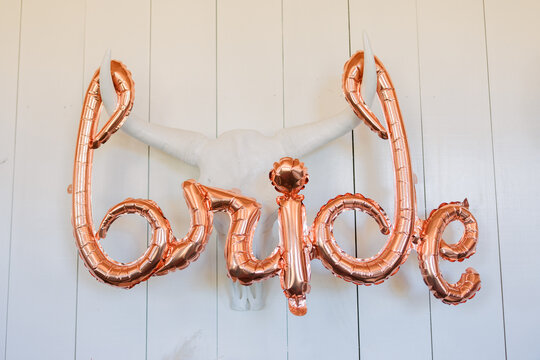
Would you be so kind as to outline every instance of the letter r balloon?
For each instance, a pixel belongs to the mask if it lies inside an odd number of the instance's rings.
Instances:
[[[280,194],[277,198],[280,242],[267,258],[259,259],[253,254],[253,236],[261,214],[261,205],[254,199],[235,192],[206,186],[191,180],[183,182],[184,197],[190,213],[190,227],[186,236],[179,240],[173,235],[170,224],[157,204],[151,200],[128,199],[112,207],[96,230],[92,218],[91,187],[93,152],[102,145],[123,125],[133,105],[134,84],[130,73],[124,65],[116,61],[111,62],[111,74],[117,97],[116,110],[99,132],[98,123],[102,105],[99,69],[92,78],[85,97],[76,146],[73,181],[72,220],[75,238],[79,253],[90,273],[98,280],[117,287],[130,288],[154,275],[164,275],[171,271],[184,268],[197,259],[205,247],[213,227],[214,212],[226,212],[230,219],[224,254],[229,277],[245,286],[277,275],[293,315],[304,315],[307,311],[307,295],[310,290],[311,260],[318,259],[336,276],[359,285],[379,284],[398,271],[414,247],[418,253],[420,269],[425,282],[435,297],[448,304],[459,304],[473,297],[480,288],[480,277],[474,269],[468,268],[457,283],[451,284],[444,279],[439,269],[439,260],[462,261],[475,253],[479,227],[466,202],[444,203],[424,221],[417,216],[416,199],[409,150],[405,128],[394,87],[386,69],[379,60],[375,59],[377,74],[377,94],[382,106],[386,124],[386,128],[368,107],[361,94],[361,87],[364,59],[364,52],[358,52],[344,65],[343,88],[346,99],[356,113],[380,138],[388,140],[391,150],[395,184],[395,211],[393,224],[378,203],[359,194],[346,194],[335,197],[320,209],[312,225],[308,227],[301,191],[309,181],[307,170],[301,161],[287,156],[275,163],[269,174],[270,182]],[[341,250],[333,234],[333,225],[338,216],[345,210],[358,210],[366,213],[376,221],[382,233],[389,236],[386,244],[375,256],[368,258],[357,258]],[[110,258],[100,244],[112,223],[123,214],[136,213],[146,219],[152,231],[152,238],[149,247],[141,257],[131,263],[121,263]],[[458,220],[464,225],[465,230],[461,239],[455,244],[447,244],[441,237],[448,223]]]

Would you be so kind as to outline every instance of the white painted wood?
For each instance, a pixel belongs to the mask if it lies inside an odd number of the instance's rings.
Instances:
[[[537,359],[540,351],[535,335],[540,314],[537,308],[536,233],[539,141],[538,112],[539,5],[532,1],[485,0],[485,26],[482,1],[345,1],[173,1],[22,1],[21,51],[18,63],[20,0],[0,1],[0,341],[0,358],[13,359],[123,358],[136,359],[284,359],[347,358],[496,359],[505,358],[505,339],[509,359]],[[306,318],[289,315],[278,278],[265,282],[266,307],[258,312],[231,311],[222,242],[218,247],[214,236],[200,259],[185,270],[154,279],[127,292],[98,283],[78,261],[69,217],[72,197],[65,192],[72,178],[73,152],[84,92],[107,47],[132,70],[136,84],[135,114],[156,123],[199,131],[211,137],[239,127],[271,134],[278,129],[325,118],[346,106],[340,91],[341,68],[348,56],[348,11],[352,52],[362,48],[362,30],[368,30],[375,53],[381,58],[394,80],[405,120],[415,173],[420,216],[442,202],[468,199],[481,227],[477,253],[463,263],[442,263],[444,274],[453,282],[466,267],[473,267],[481,273],[483,287],[475,298],[462,306],[448,307],[432,297],[422,281],[414,252],[398,274],[383,285],[358,288],[358,304],[355,286],[336,279],[315,260]],[[95,154],[94,211],[96,224],[108,208],[127,197],[151,198],[160,204],[178,237],[186,235],[188,216],[181,190],[181,181],[198,176],[198,171],[119,132]],[[327,199],[354,189],[380,202],[389,214],[393,211],[393,188],[388,145],[362,125],[354,133],[354,179],[351,136],[344,137],[303,158],[312,178],[305,191],[309,223]],[[130,215],[114,224],[103,246],[118,260],[130,260],[142,254],[147,243],[146,222]],[[364,257],[374,254],[384,242],[370,218],[357,214],[357,254]],[[354,254],[354,220],[351,213],[339,219],[335,233],[341,246]],[[503,324],[501,273],[505,307]],[[6,292],[10,262],[9,299]]]
[[[0,47],[2,51],[0,58],[0,109],[3,109],[0,113],[0,358],[4,358],[5,352],[6,326],[9,267],[11,228],[12,193],[13,185],[14,155],[18,82],[18,78],[20,19],[20,0],[12,0],[0,3]]]
[[[217,3],[217,134],[237,128],[255,129],[267,135],[272,134],[283,126],[282,79],[281,2],[276,0],[265,1],[235,0]],[[223,241],[218,245],[217,262],[218,297],[217,301],[218,329],[217,358],[227,360],[251,359],[256,356],[262,359],[286,359],[286,318],[287,306],[277,277],[264,282],[265,307],[260,311],[242,312],[235,311],[230,308],[230,281],[226,274],[223,252]]]
[[[217,4],[217,43],[218,135],[233,129],[254,129],[265,134],[272,134],[282,127],[282,77],[281,54],[281,6],[279,1],[257,1],[235,0]]]
[[[108,286],[95,280],[89,273],[83,263],[79,261],[76,356],[81,359],[119,358],[144,359],[146,348],[146,282],[128,290]],[[86,15],[84,85],[85,89],[97,68],[106,49],[111,48],[113,59],[121,59],[132,73],[135,81],[135,100],[132,114],[146,118],[148,114],[149,88],[150,0],[121,1],[91,1],[86,4]],[[112,206],[128,197],[148,198],[148,153],[147,146],[131,138],[120,131],[112,136],[110,140],[95,152],[94,162],[93,195],[94,225],[98,226],[106,211]],[[112,225],[111,231],[102,242],[105,249],[112,257],[120,261],[133,260],[143,253],[147,244],[146,221],[141,217],[133,215],[123,217]]]
[[[402,112],[407,134],[413,170],[417,175],[417,210],[420,216],[424,216],[420,95],[419,88],[416,18],[415,1],[396,1],[383,2],[361,1],[351,2],[351,49],[353,53],[363,48],[362,31],[366,31],[370,36],[373,51],[385,65],[394,83]],[[402,265],[398,273],[380,285],[359,288],[360,353],[362,359],[420,358],[427,359],[431,357],[431,342],[429,300],[429,293],[422,279],[415,254],[413,250],[406,263]],[[356,191],[380,203],[392,219],[394,211],[394,180],[389,142],[383,141],[363,124],[355,130],[355,151]],[[358,255],[362,257],[374,256],[388,238],[380,233],[374,221],[364,214],[359,214],[357,226]],[[376,98],[373,109],[381,110]],[[378,111],[379,119],[384,119],[382,112]]]
[[[443,272],[451,282],[456,282],[466,267],[473,267],[481,274],[482,288],[473,300],[459,306],[448,306],[431,297],[432,311],[433,357],[437,359],[475,359],[479,357],[494,359],[505,358],[504,330],[503,326],[496,209],[490,122],[489,93],[485,50],[482,1],[463,1],[449,2],[419,1],[418,6],[419,48],[420,64],[426,193],[426,205],[428,209],[436,208],[441,202],[460,201],[467,196],[479,227],[479,238],[476,254],[462,263],[441,262]]]
[[[310,1],[297,0],[283,2],[284,74],[284,126],[290,127],[328,118],[348,106],[341,92],[341,78],[343,66],[349,55],[348,12],[347,2]],[[303,318],[288,314],[288,359],[338,358],[349,359],[358,358],[358,335],[356,286],[337,278],[318,261],[314,260],[312,264],[311,292],[307,296],[308,313]],[[318,150],[302,158],[308,168],[310,180],[304,191],[308,225],[310,226],[320,207],[337,195],[353,191],[352,132]],[[342,247],[354,256],[354,217],[352,213],[344,213],[338,221],[334,233]],[[317,346],[314,339],[321,339],[325,346]]]
[[[501,1],[486,1],[485,9],[491,102],[496,183],[502,274],[503,281],[506,337],[508,359],[536,359],[540,357],[540,344],[538,340],[538,321],[540,317],[538,306],[540,275],[537,270],[538,256],[535,250],[538,246],[536,225],[540,216],[537,187],[540,180],[540,169],[538,161],[540,150],[540,127],[538,122],[540,85],[540,74],[538,70],[540,25],[537,20],[540,4],[532,1],[505,2]]]
[[[208,0],[198,2],[170,0],[152,3],[151,94],[150,111],[150,122],[200,132],[213,138],[216,132],[215,21],[215,2]],[[206,248],[199,259],[186,269],[150,280],[148,292],[148,359],[184,359],[203,360],[216,358],[217,325],[216,310],[216,242],[213,234]],[[149,197],[158,203],[171,223],[175,236],[182,239],[188,231],[190,218],[183,196],[181,185],[184,180],[198,177],[198,170],[155,149],[150,149],[150,170]]]
[[[84,1],[35,1],[24,1],[22,12],[17,131],[16,138],[13,205],[13,221],[6,359],[29,359],[44,358],[63,359],[72,358],[74,354],[77,260],[69,217],[71,205],[70,197],[66,192],[67,184],[71,183],[74,142],[81,106],[84,18]]]

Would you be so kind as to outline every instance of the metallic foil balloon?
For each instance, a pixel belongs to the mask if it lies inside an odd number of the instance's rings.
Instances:
[[[421,271],[426,283],[435,296],[446,303],[453,304],[463,302],[473,297],[480,287],[480,278],[477,272],[469,267],[456,284],[448,284],[443,278],[439,270],[438,261],[440,256],[451,261],[460,261],[474,254],[478,233],[476,221],[469,211],[467,202],[461,203],[442,204],[437,210],[433,211],[425,222],[419,219],[416,212],[416,199],[408,144],[404,125],[395,90],[387,71],[379,59],[375,58],[377,73],[377,93],[382,106],[387,125],[386,130],[366,104],[361,93],[361,86],[364,57],[363,52],[358,52],[344,65],[343,88],[347,100],[357,115],[364,119],[365,123],[383,139],[388,139],[391,147],[395,185],[395,223],[391,227],[382,209],[377,203],[359,194],[354,195],[346,194],[329,201],[320,211],[315,220],[311,231],[317,256],[329,270],[345,280],[367,285],[380,283],[398,271],[400,265],[407,259],[413,239],[418,245],[418,253]],[[341,212],[350,209],[356,209],[367,213],[377,221],[383,233],[391,232],[387,243],[377,255],[368,259],[359,259],[345,253],[335,241],[332,231],[334,221]],[[459,243],[448,245],[442,238],[442,234],[448,223],[459,219],[465,226],[465,233]]]
[[[337,196],[321,208],[309,231],[306,224],[304,196],[299,194],[308,181],[307,168],[297,159],[286,157],[275,163],[269,174],[271,183],[281,195],[277,197],[280,243],[268,257],[260,260],[253,253],[253,236],[261,215],[261,206],[255,199],[230,191],[204,186],[192,180],[183,182],[183,190],[191,221],[188,234],[180,240],[173,235],[168,221],[157,204],[151,200],[128,199],[112,207],[106,214],[96,232],[92,220],[91,187],[93,152],[107,141],[123,124],[133,105],[133,82],[130,74],[123,64],[113,60],[111,70],[114,87],[117,94],[116,110],[101,130],[97,131],[102,102],[99,89],[99,70],[94,76],[86,93],[76,146],[72,195],[73,199],[72,218],[74,232],[80,255],[91,274],[99,280],[115,286],[129,288],[153,275],[163,275],[176,269],[183,269],[198,258],[206,245],[213,226],[214,212],[225,212],[231,217],[224,253],[229,277],[245,286],[278,275],[291,312],[295,315],[303,315],[307,313],[306,297],[310,290],[310,261],[314,258],[320,259],[325,267],[344,280],[363,285],[378,284],[397,272],[416,243],[421,271],[425,282],[436,297],[449,304],[457,304],[473,297],[480,287],[480,278],[477,272],[469,267],[456,284],[446,283],[439,270],[439,257],[452,261],[462,261],[474,254],[478,236],[477,222],[468,209],[468,202],[443,204],[424,221],[417,216],[413,176],[406,134],[395,91],[387,71],[379,60],[375,60],[377,71],[377,91],[387,124],[386,129],[365,103],[360,92],[363,67],[363,52],[354,55],[345,65],[343,87],[347,100],[357,115],[383,139],[388,139],[391,149],[395,182],[395,213],[393,226],[380,205],[360,194],[348,194]],[[344,252],[334,239],[333,228],[336,218],[345,210],[360,210],[371,216],[378,224],[382,233],[389,235],[387,242],[378,254],[368,259],[356,258]],[[140,258],[130,263],[121,263],[109,258],[100,245],[100,239],[105,237],[110,226],[121,215],[134,213],[146,218],[152,230],[152,239],[148,248]],[[448,223],[458,220],[464,224],[465,233],[457,244],[447,244],[441,237]]]
[[[101,131],[97,132],[101,103],[101,99],[99,95],[99,70],[93,76],[85,97],[78,135],[75,156],[73,182],[72,219],[75,237],[80,254],[91,274],[101,281],[117,286],[129,288],[151,276],[155,270],[163,265],[168,254],[168,245],[171,235],[169,223],[155,203],[148,200],[128,199],[109,210],[99,231],[95,231],[92,218],[91,186],[93,151],[106,142],[115,131],[120,127],[132,108],[133,102],[133,83],[129,72],[120,62],[113,62],[112,66],[113,80],[118,96],[118,101],[116,110]],[[137,260],[126,264],[120,263],[109,258],[99,243],[99,239],[105,236],[108,228],[119,215],[128,213],[136,213],[146,218],[152,229],[152,238],[151,243],[146,252]]]
[[[384,249],[375,256],[369,259],[358,259],[348,254],[340,248],[334,238],[332,230],[337,217],[345,210],[360,210],[374,218],[383,234],[388,234],[390,230],[389,221],[381,207],[372,200],[364,197],[360,194],[345,194],[330,200],[326,205],[322,207],[315,219],[312,229],[312,234],[315,244],[317,257],[322,261],[323,265],[337,276],[354,283],[368,285],[382,283],[402,262],[387,263],[388,252],[391,252],[392,240],[388,241]]]
[[[279,274],[280,247],[276,247],[270,256],[263,260],[259,260],[254,256],[252,243],[254,231],[259,220],[261,206],[254,199],[220,189],[205,187],[212,211],[220,211],[227,212],[230,217],[230,225],[225,246],[225,258],[229,277],[234,281],[238,280],[242,285],[248,285],[256,281],[260,281]]]
[[[177,268],[183,268],[198,258],[205,246],[212,228],[213,214],[210,210],[210,203],[206,197],[206,189],[192,180],[185,182],[183,186],[186,200],[191,216],[191,226],[188,235],[179,242],[174,236],[169,223],[156,203],[150,200],[136,199],[128,199],[112,207],[106,214],[96,233],[92,219],[91,186],[93,151],[105,143],[123,124],[133,105],[133,83],[130,72],[120,62],[112,61],[111,71],[114,84],[118,97],[116,110],[100,132],[97,129],[102,102],[99,93],[99,70],[93,76],[85,97],[77,141],[74,166],[72,212],[72,221],[76,240],[80,255],[91,274],[99,280],[115,286],[129,288],[155,274],[160,275]],[[110,226],[120,215],[134,213],[145,217],[152,230],[152,240],[146,252],[139,259],[126,264],[110,259],[101,246],[99,240],[105,237]]]
[[[425,222],[422,230],[421,239],[418,248],[419,265],[425,282],[436,298],[440,299],[445,303],[455,305],[464,302],[473,297],[480,288],[480,275],[473,269],[468,267],[456,284],[450,284],[446,282],[439,270],[439,257],[441,256],[451,261],[462,261],[475,253],[478,233],[477,223],[473,215],[469,212],[467,199],[462,203],[441,204],[439,208],[433,211]],[[454,220],[460,221],[465,227],[464,235],[456,244],[448,245],[442,239],[442,235],[447,225]]]
[[[230,214],[231,222],[225,250],[225,254],[229,276],[243,284],[248,284],[277,275],[280,270],[281,251],[279,246],[267,259],[259,260],[253,255],[252,242],[253,234],[260,216],[260,205],[253,199],[228,191],[204,186],[192,180],[184,182],[183,187],[185,200],[190,212],[191,224],[187,236],[180,240],[176,239],[172,233],[170,225],[157,204],[151,200],[135,199],[128,199],[112,207],[106,214],[99,228],[95,230],[92,219],[91,186],[93,151],[105,143],[122,125],[132,108],[134,84],[129,71],[120,62],[111,61],[111,73],[117,97],[117,106],[112,116],[98,133],[97,129],[102,103],[99,88],[99,69],[94,75],[85,96],[77,141],[74,166],[72,212],[72,221],[76,240],[80,255],[92,275],[101,281],[119,287],[130,288],[153,275],[163,275],[175,269],[182,269],[198,258],[205,247],[212,229],[214,212],[222,211]],[[110,259],[101,246],[99,240],[105,237],[110,226],[121,215],[134,213],[143,216],[148,222],[152,230],[152,240],[147,250],[139,259],[126,264]]]
[[[332,200],[322,208],[314,222],[313,231],[319,256],[325,266],[335,274],[357,284],[379,284],[397,271],[399,267],[407,258],[410,251],[416,216],[415,192],[410,157],[405,129],[396,95],[391,80],[381,62],[376,58],[378,82],[377,93],[382,105],[388,128],[388,132],[365,103],[361,94],[361,84],[363,64],[363,52],[358,52],[344,65],[343,88],[347,100],[359,117],[363,118],[370,128],[382,138],[390,140],[395,182],[395,207],[394,226],[390,227],[382,208],[375,202],[360,195],[345,195]],[[390,229],[390,235],[386,244],[378,254],[368,259],[355,258],[345,253],[337,244],[332,234],[333,222],[339,213],[347,209],[357,209],[365,212],[375,218],[384,234]]]
[[[297,316],[305,315],[307,311],[306,300],[306,295],[310,290],[310,260],[311,244],[306,225],[305,208],[302,202],[305,196],[297,194],[309,180],[307,170],[299,160],[288,157],[281,159],[279,163],[274,163],[274,167],[269,175],[272,183],[277,191],[284,194],[276,199],[279,206],[278,218],[282,251],[282,267],[280,277],[281,286],[288,300],[290,312]]]

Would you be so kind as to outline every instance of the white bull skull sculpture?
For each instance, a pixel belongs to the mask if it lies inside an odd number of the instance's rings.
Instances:
[[[274,223],[277,219],[276,193],[268,180],[268,172],[274,162],[285,156],[298,158],[319,148],[352,130],[359,124],[360,120],[349,106],[335,117],[299,126],[282,129],[272,136],[266,136],[254,130],[235,129],[224,133],[214,139],[209,138],[201,133],[166,127],[144,121],[132,116],[124,124],[121,129],[131,136],[182,161],[199,168],[200,175],[197,181],[205,185],[226,189],[236,189],[243,194],[257,199],[262,205],[261,217],[254,238],[254,244],[271,244]],[[262,283],[257,283],[251,286],[243,286],[232,282],[231,307],[236,310],[257,310],[263,306]],[[372,102],[375,96],[377,83],[375,63],[367,35],[364,32],[365,66],[362,83],[362,94]],[[103,103],[108,114],[112,114],[116,105],[116,92],[111,78],[104,76],[100,79],[100,90]],[[229,221],[227,216],[216,216],[214,223],[220,239],[225,239]],[[101,65],[100,74],[110,74],[111,54],[108,50]]]

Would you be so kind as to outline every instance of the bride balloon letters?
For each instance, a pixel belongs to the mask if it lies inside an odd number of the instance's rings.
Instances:
[[[122,63],[115,61],[111,62],[111,75],[117,98],[115,111],[103,127],[98,129],[102,100],[100,93],[100,70],[96,71],[86,93],[80,123],[75,154],[73,185],[72,222],[79,253],[90,273],[98,280],[117,287],[130,288],[154,275],[164,275],[171,271],[184,268],[197,259],[204,250],[213,227],[214,213],[225,212],[230,218],[225,247],[225,256],[228,275],[234,281],[246,286],[278,275],[290,310],[295,315],[303,315],[307,313],[306,297],[310,290],[310,262],[317,258],[336,276],[359,285],[380,284],[398,271],[412,249],[416,250],[423,279],[435,297],[448,304],[460,304],[473,297],[480,288],[480,276],[474,269],[468,268],[457,283],[451,284],[444,279],[439,269],[439,260],[462,261],[474,254],[478,237],[477,222],[469,210],[467,199],[462,202],[443,203],[424,220],[418,216],[409,149],[405,128],[393,84],[383,64],[375,58],[377,82],[376,93],[383,108],[386,128],[369,108],[360,90],[364,68],[364,52],[358,52],[349,59],[344,67],[343,88],[346,99],[357,116],[382,139],[388,140],[391,150],[395,184],[395,208],[394,221],[390,221],[378,203],[360,194],[346,194],[335,197],[322,207],[311,225],[306,224],[304,197],[300,192],[308,182],[307,169],[301,161],[287,154],[272,165],[268,178],[277,192],[278,216],[280,241],[271,254],[263,259],[256,258],[253,251],[254,232],[261,216],[261,206],[256,199],[232,191],[204,185],[194,180],[188,180],[183,183],[185,201],[190,213],[191,223],[187,235],[181,239],[174,237],[169,223],[158,205],[151,200],[129,198],[111,208],[96,230],[92,218],[91,186],[93,153],[121,127],[129,114],[134,100],[134,84],[130,73]],[[370,258],[355,258],[341,249],[333,235],[333,225],[338,216],[345,210],[359,210],[371,216],[378,224],[382,233],[388,235],[388,240],[379,253]],[[121,263],[110,258],[100,244],[112,223],[121,215],[135,213],[145,218],[153,231],[150,245],[141,257],[131,263]],[[441,238],[446,227],[451,221],[460,221],[464,226],[464,234],[456,244],[448,244]]]

